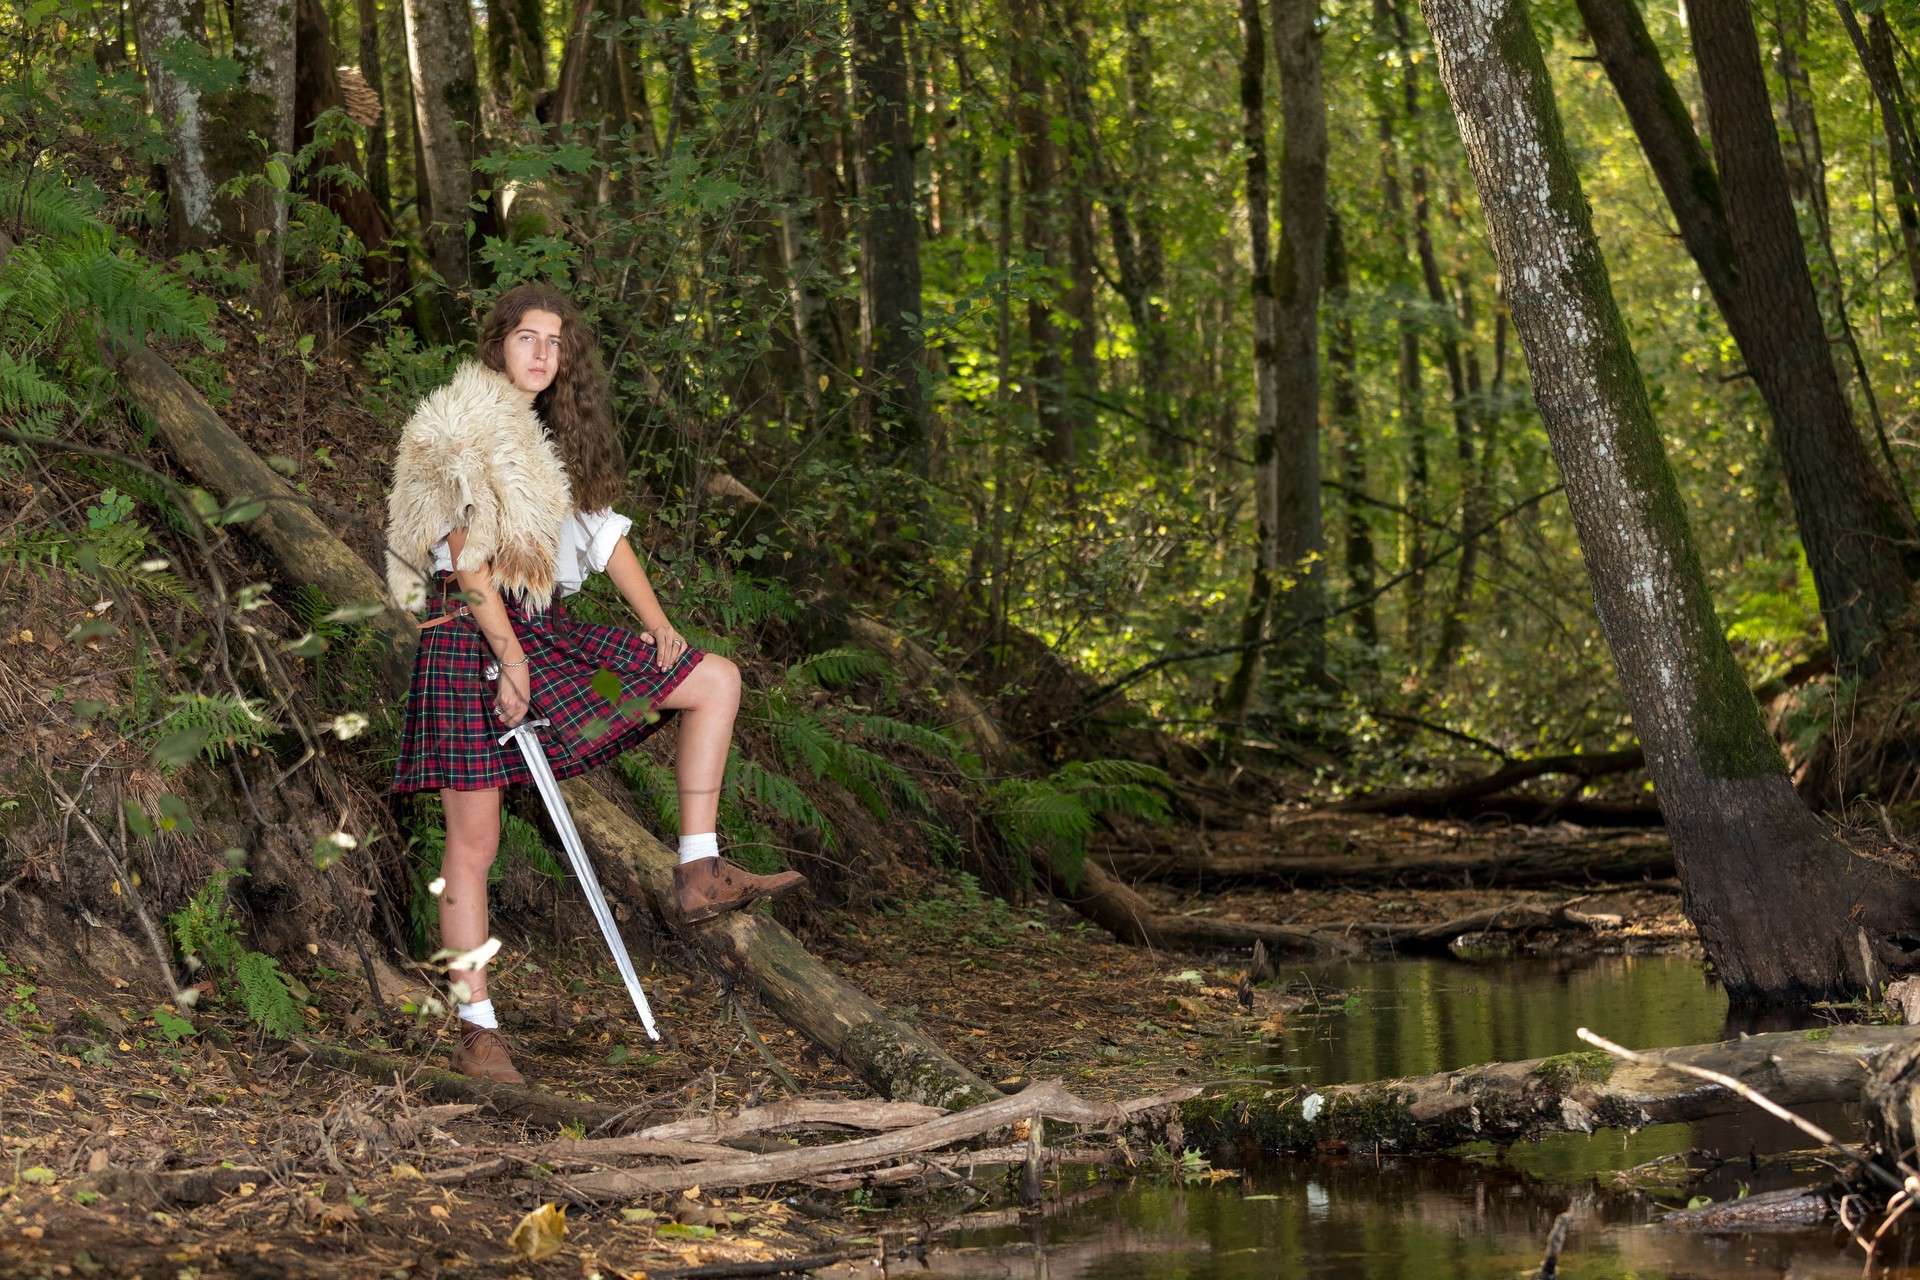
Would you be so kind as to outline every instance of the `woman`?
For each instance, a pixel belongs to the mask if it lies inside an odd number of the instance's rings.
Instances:
[[[442,947],[465,955],[488,939],[487,879],[500,842],[502,788],[532,782],[518,751],[497,739],[532,713],[552,720],[542,739],[557,777],[581,774],[639,743],[675,712],[681,717],[676,769],[682,834],[675,883],[679,909],[688,920],[702,920],[803,885],[797,873],[758,877],[717,854],[718,799],[741,689],[736,665],[690,646],[668,620],[626,536],[632,522],[611,510],[623,489],[623,469],[595,338],[565,295],[547,285],[522,285],[499,298],[481,329],[475,360],[461,366],[448,386],[427,396],[402,432],[389,504],[389,586],[397,602],[416,611],[432,606],[415,663],[394,790],[440,789],[447,831],[439,912]],[[498,1031],[483,963],[450,974],[465,986],[453,1070],[499,1082],[524,1083]],[[572,621],[556,598],[578,589],[588,572],[606,572],[645,628],[640,633]]]

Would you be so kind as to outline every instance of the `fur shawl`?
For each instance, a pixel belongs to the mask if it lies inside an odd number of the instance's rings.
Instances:
[[[425,575],[431,571],[434,546],[448,528],[465,528],[466,540],[455,569],[472,572],[491,563],[493,584],[503,593],[517,593],[535,610],[545,610],[554,594],[561,533],[572,511],[571,490],[561,460],[537,413],[504,375],[470,360],[459,367],[450,383],[425,398],[403,429],[395,459],[387,532],[387,581],[395,604],[416,612],[427,606]]]

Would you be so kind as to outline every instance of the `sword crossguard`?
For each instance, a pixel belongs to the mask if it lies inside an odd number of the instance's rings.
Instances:
[[[498,745],[504,745],[525,731],[537,740],[539,736],[531,731],[541,727],[551,727],[551,720],[547,718],[530,719],[522,721],[497,739]]]

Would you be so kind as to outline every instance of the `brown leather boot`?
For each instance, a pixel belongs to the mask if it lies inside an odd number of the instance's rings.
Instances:
[[[726,857],[713,856],[678,865],[673,876],[679,908],[688,922],[702,921],[749,904],[759,899],[776,897],[804,886],[807,880],[799,872],[787,871],[768,876],[756,875]]]
[[[478,1026],[464,1020],[458,1020],[459,1042],[451,1057],[451,1068],[454,1072],[496,1083],[524,1086],[525,1078],[514,1066],[504,1039],[497,1030]]]

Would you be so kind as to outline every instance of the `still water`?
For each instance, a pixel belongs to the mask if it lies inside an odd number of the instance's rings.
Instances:
[[[1625,1134],[1561,1135],[1504,1152],[1470,1151],[1464,1157],[1373,1160],[1371,1156],[1285,1162],[1206,1185],[1135,1185],[1025,1227],[950,1237],[956,1252],[931,1258],[931,1276],[961,1278],[1033,1277],[1048,1280],[1234,1280],[1281,1275],[1347,1280],[1470,1280],[1517,1276],[1537,1268],[1555,1215],[1579,1200],[1591,1207],[1562,1254],[1560,1275],[1574,1277],[1858,1276],[1860,1259],[1826,1231],[1703,1237],[1670,1233],[1645,1224],[1659,1209],[1645,1199],[1597,1192],[1594,1175],[1698,1147],[1728,1156],[1730,1165],[1690,1192],[1722,1197],[1808,1181],[1804,1175],[1753,1173],[1748,1156],[1808,1145],[1786,1126],[1743,1115]],[[1518,959],[1476,964],[1437,960],[1355,964],[1282,976],[1332,994],[1316,1012],[1291,1016],[1277,1039],[1245,1045],[1248,1073],[1287,1084],[1359,1082],[1586,1049],[1572,1033],[1583,1024],[1631,1047],[1657,1047],[1820,1023],[1816,1013],[1756,1022],[1729,1019],[1725,997],[1693,958],[1616,956],[1570,960]],[[1832,1130],[1852,1132],[1856,1118],[1835,1107],[1815,1115]]]

